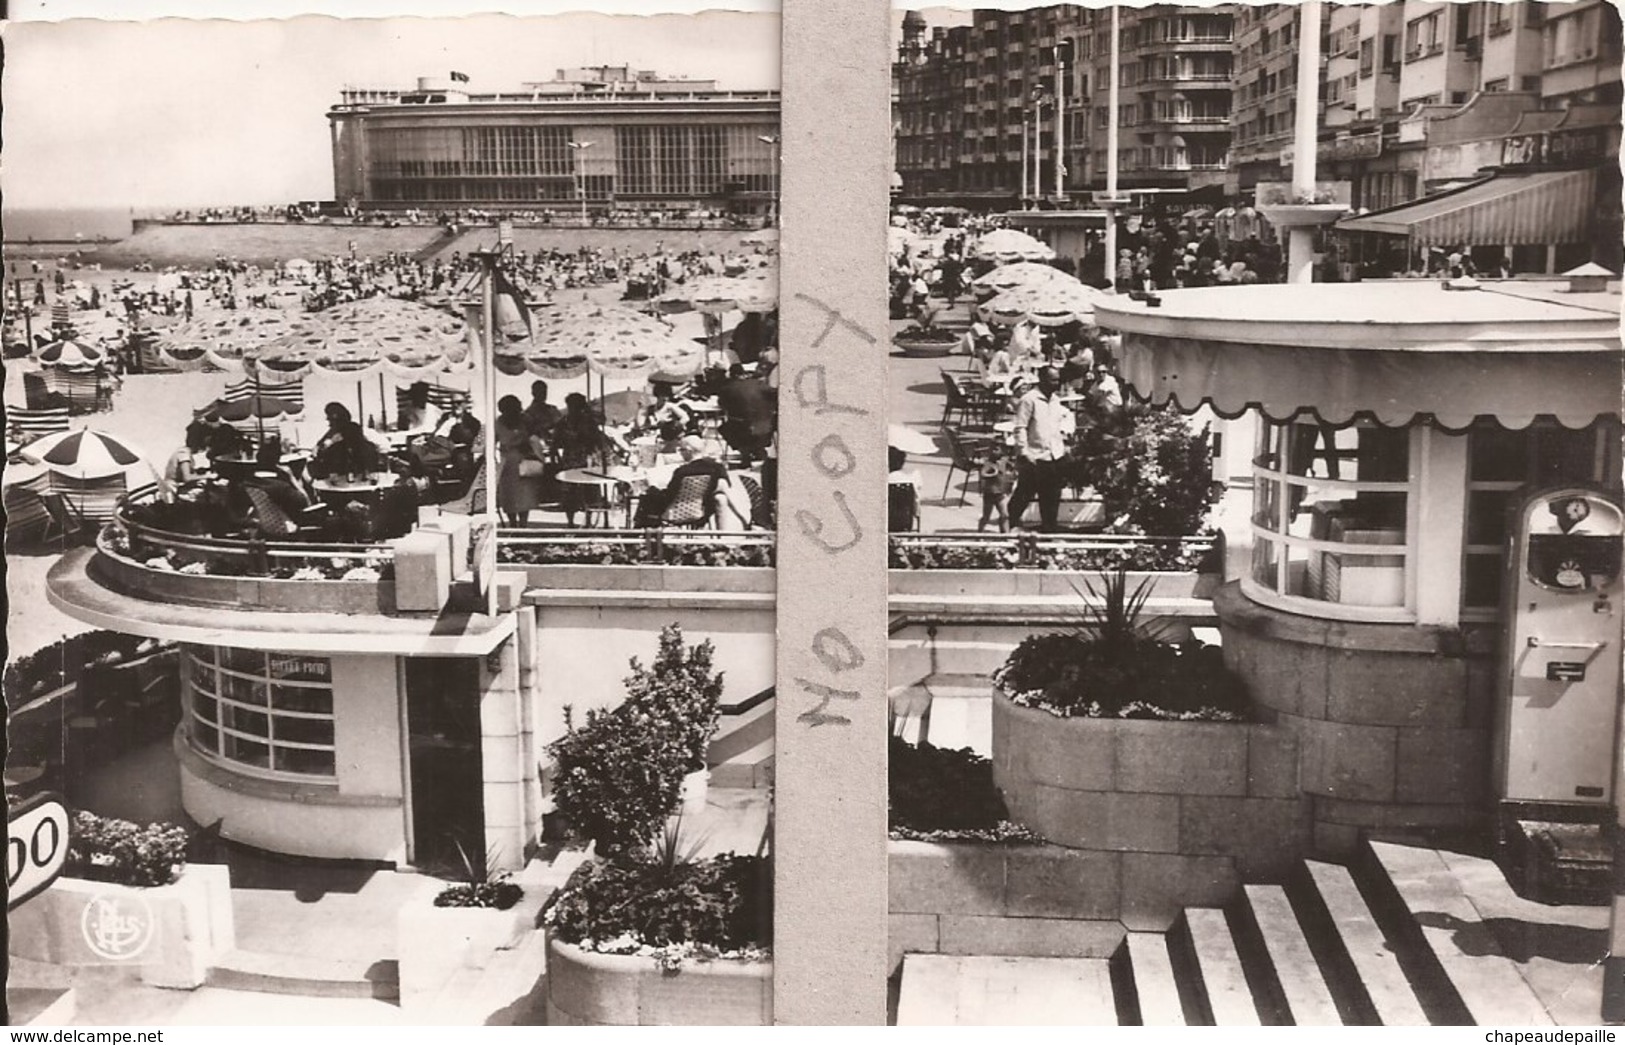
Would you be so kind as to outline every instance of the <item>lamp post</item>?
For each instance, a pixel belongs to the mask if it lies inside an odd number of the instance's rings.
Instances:
[[[1055,105],[1054,118],[1054,193],[1057,206],[1064,200],[1066,167],[1065,162],[1065,65],[1070,52],[1070,41],[1061,41],[1056,44],[1054,50],[1055,75],[1053,92]]]
[[[771,146],[771,158],[770,181],[771,190],[770,203],[770,223],[776,226],[777,222],[779,206],[779,178],[781,135],[777,134],[758,135],[758,140]]]
[[[587,207],[585,185],[584,157],[582,153],[596,143],[589,141],[577,141],[571,140],[566,143],[576,154],[575,170],[576,174],[581,217],[583,227],[587,226]]]
[[[1031,143],[1031,197],[1035,205],[1042,195],[1041,132],[1042,110],[1049,100],[1041,87],[1035,87],[1032,93],[1032,118],[1030,139]],[[1024,182],[1024,195],[1027,190]]]

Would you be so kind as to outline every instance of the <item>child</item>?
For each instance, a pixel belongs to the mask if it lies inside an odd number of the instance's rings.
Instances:
[[[1009,523],[1007,507],[1015,479],[1015,468],[1007,447],[998,445],[988,449],[980,467],[980,486],[982,498],[982,510],[978,530],[985,531],[991,518],[996,517],[1000,534],[1008,532]]]

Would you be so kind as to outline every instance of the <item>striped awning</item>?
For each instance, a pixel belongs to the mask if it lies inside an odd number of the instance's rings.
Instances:
[[[1458,190],[1380,211],[1343,219],[1336,226],[1339,230],[1373,232],[1410,236],[1414,247],[1541,245],[1587,242],[1592,238],[1597,175],[1593,169],[1498,176]]]

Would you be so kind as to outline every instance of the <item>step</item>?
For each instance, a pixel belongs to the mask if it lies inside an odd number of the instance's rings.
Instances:
[[[1244,898],[1262,943],[1266,958],[1273,968],[1286,1008],[1286,1016],[1295,1026],[1340,1026],[1343,1021],[1284,888],[1276,885],[1245,885]]]
[[[775,745],[774,739],[770,738],[740,753],[727,761],[710,768],[710,786],[718,788],[762,789],[771,785]]]
[[[1261,1026],[1262,1022],[1243,968],[1227,918],[1222,910],[1211,908],[1186,908],[1183,914],[1214,1023],[1218,1026]]]
[[[392,959],[371,961],[343,958],[324,958],[300,955],[286,955],[237,949],[227,953],[207,972],[206,985],[220,989],[333,998],[397,999],[399,995],[397,963]]]
[[[897,1013],[897,1026],[1117,1026],[1118,1018],[1107,959],[1010,957],[909,954],[904,956]]]
[[[1357,1007],[1369,1006],[1371,1019],[1383,1026],[1424,1026],[1430,1022],[1395,954],[1396,949],[1382,931],[1347,867],[1316,861],[1305,861],[1307,886],[1326,915],[1329,933],[1338,943],[1352,968],[1346,978],[1328,968],[1328,974],[1340,996],[1364,994]]]
[[[1429,848],[1371,840],[1368,846],[1383,874],[1416,924],[1427,953],[1442,971],[1474,1024],[1484,1026],[1550,1026],[1553,1019],[1515,966],[1506,956],[1441,854]]]
[[[1126,934],[1133,983],[1138,999],[1141,1026],[1183,1027],[1186,1022],[1169,950],[1168,938],[1165,933],[1131,931]]]
[[[77,996],[74,988],[18,987],[7,987],[5,994],[8,1022],[12,1026],[65,1026],[72,1023],[77,1013]]]
[[[420,1009],[415,1008],[406,1014],[416,1021],[446,1025],[535,1025],[546,1008],[540,987],[546,967],[546,934],[540,930],[526,934],[517,947],[497,952],[485,968],[463,968],[452,976],[436,998]]]

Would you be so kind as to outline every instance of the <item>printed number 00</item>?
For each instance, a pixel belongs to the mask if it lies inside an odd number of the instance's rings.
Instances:
[[[15,885],[21,877],[27,863],[40,868],[48,867],[54,859],[61,844],[61,828],[55,820],[47,818],[37,824],[30,839],[26,842],[20,837],[10,837],[8,841],[7,868],[8,887]]]

